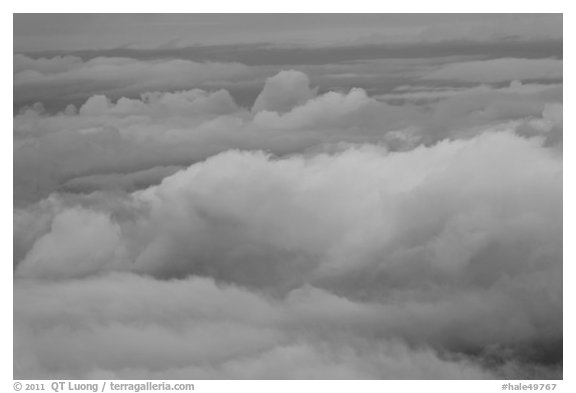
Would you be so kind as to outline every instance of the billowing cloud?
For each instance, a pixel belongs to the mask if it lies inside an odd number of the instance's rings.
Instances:
[[[229,149],[247,149],[266,150],[278,155],[290,154],[331,144],[348,143],[378,143],[394,150],[407,150],[422,142],[433,143],[447,137],[472,137],[495,122],[515,121],[522,135],[541,135],[551,140],[550,144],[561,145],[561,112],[544,108],[557,108],[562,99],[562,87],[558,85],[524,84],[515,81],[505,88],[482,86],[461,90],[405,91],[377,97],[370,96],[366,90],[358,88],[342,91],[330,91],[320,94],[310,84],[307,76],[294,70],[280,73],[266,82],[252,110],[239,106],[229,92],[223,89],[209,91],[197,89],[168,92],[144,92],[137,98],[120,98],[115,100],[103,95],[94,95],[78,106],[68,105],[64,111],[50,114],[39,104],[24,110],[14,118],[14,133],[15,197],[17,205],[35,202],[55,191],[94,190],[86,181],[105,189],[134,190],[133,184],[143,187],[159,181],[160,177],[150,177],[150,181],[129,181],[130,173],[147,171],[157,167],[174,167],[187,166]],[[437,97],[430,103],[420,98]],[[135,173],[134,179],[142,177]]]
[[[295,107],[304,104],[316,94],[315,90],[310,88],[310,82],[308,76],[301,72],[292,70],[288,71],[282,71],[276,75],[267,79],[263,89],[256,99],[252,110],[256,112],[265,111],[271,111],[280,113],[289,111]]]
[[[429,379],[562,378],[563,339],[562,214],[563,72],[561,15],[466,15],[220,16],[54,16],[20,16],[15,24],[15,49],[46,52],[14,54],[14,211],[13,216],[14,378],[251,379]]]
[[[330,92],[307,102],[303,105],[297,107],[285,114],[279,114],[279,111],[261,111],[254,117],[254,122],[262,126],[273,128],[277,127],[282,128],[295,129],[307,126],[320,126],[332,123],[341,124],[348,116],[365,108],[379,104],[367,96],[366,92],[362,89],[354,89],[346,94]]]
[[[395,152],[370,144],[279,158],[263,152],[233,150],[210,157],[164,179],[159,185],[128,194],[57,195],[15,212],[14,235],[19,255],[15,269],[15,373],[16,377],[109,378],[497,378],[558,377],[562,342],[562,155],[544,144],[543,137],[520,137],[514,130],[503,127],[461,140],[446,140],[430,146]],[[544,116],[555,119],[559,108],[550,106]]]
[[[115,104],[108,97],[101,95],[91,96],[79,109],[79,114],[84,115],[114,115],[135,116],[142,115],[150,117],[161,117],[178,116],[191,117],[196,116],[200,117],[231,114],[239,110],[234,100],[226,90],[220,90],[210,93],[197,89],[192,90],[162,93],[157,92],[143,93],[139,99],[120,98]]]
[[[113,275],[88,281],[70,281],[55,285],[24,282],[15,289],[18,301],[29,302],[30,307],[19,308],[16,316],[15,371],[19,378],[57,375],[61,378],[176,378],[227,379],[328,378],[339,379],[360,378],[431,379],[454,378],[488,378],[490,374],[471,362],[442,358],[429,349],[411,349],[401,342],[384,340],[374,347],[368,336],[350,336],[343,317],[357,316],[363,318],[351,326],[357,332],[368,323],[366,308],[320,291],[302,290],[283,300],[274,300],[234,287],[218,285],[209,279],[194,278],[178,281],[160,281],[133,275]],[[315,307],[326,306],[335,307],[341,317],[311,314],[310,303]],[[43,325],[42,331],[32,335],[31,327]],[[321,323],[324,327],[313,330],[307,328]],[[334,320],[335,325],[326,325],[327,319]]]

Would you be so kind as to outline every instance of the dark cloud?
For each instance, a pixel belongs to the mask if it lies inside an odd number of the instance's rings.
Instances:
[[[103,50],[57,52],[59,51],[23,53],[31,57],[52,57],[67,54],[71,54],[85,60],[100,57],[124,57],[142,60],[154,60],[170,58],[184,59],[199,62],[238,62],[249,65],[321,65],[355,61],[393,58],[428,58],[458,56],[477,56],[485,58],[513,57],[526,58],[563,58],[562,40],[547,40],[527,42],[519,41],[485,42],[464,41],[459,37],[447,42],[417,43],[377,43],[317,47],[279,46],[271,44],[257,44],[201,46],[161,49],[135,49],[123,48]]]
[[[54,94],[71,102],[76,99],[85,99],[95,94],[107,94],[118,98],[123,95],[131,96],[150,91],[171,91],[197,87],[218,87],[220,79],[232,84],[236,81],[257,76],[251,68],[239,63],[201,63],[178,59],[165,59],[153,61],[140,61],[129,58],[99,57],[84,61],[77,57],[70,56],[47,59],[43,58],[34,60],[28,57],[16,54],[14,58],[14,105],[38,101],[50,101]]]
[[[349,14],[245,14],[15,14],[14,44],[16,51],[104,49],[126,48],[139,49],[176,49],[184,47],[212,46],[229,47],[245,44],[271,43],[275,45],[318,48],[340,46],[350,47],[365,44],[434,44],[462,40],[471,43],[483,43],[538,42],[562,39],[562,14],[417,14],[355,13]]]
[[[554,59],[529,59],[499,58],[499,59],[450,64],[432,72],[423,78],[427,79],[460,80],[486,83],[519,80],[524,80],[547,79],[557,80],[562,79],[562,60]]]

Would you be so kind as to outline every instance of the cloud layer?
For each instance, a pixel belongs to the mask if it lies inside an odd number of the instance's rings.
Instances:
[[[44,50],[14,54],[14,199],[13,222],[14,378],[42,379],[561,379],[563,375],[562,274],[563,76],[561,15],[357,15],[235,16],[169,16],[21,16],[15,24],[15,50]]]
[[[70,56],[34,59],[22,54],[14,54],[14,103],[36,101],[50,101],[55,94],[62,100],[74,101],[95,94],[106,94],[114,96],[131,95],[157,90],[171,90],[198,87],[220,87],[219,81],[225,80],[230,84],[255,77],[254,71],[245,65],[238,63],[222,63],[208,62],[202,63],[180,59],[161,59],[146,61],[120,57],[96,57],[85,61],[78,57]]]
[[[470,378],[555,376],[561,356],[562,328],[562,162],[559,152],[542,146],[542,138],[527,139],[508,131],[484,133],[465,141],[448,141],[396,154],[371,145],[343,148],[339,151],[275,159],[266,153],[231,151],[198,163],[163,180],[161,184],[126,196],[95,194],[83,197],[53,197],[30,209],[15,212],[15,235],[22,257],[15,269],[15,359],[17,376],[209,378]],[[544,356],[537,348],[558,348]]]
[[[517,80],[544,80],[549,79],[558,80],[562,80],[562,60],[558,59],[527,59],[501,58],[499,59],[449,64],[436,70],[425,76],[426,79],[433,79],[456,80],[476,82],[499,82]]]
[[[485,85],[462,90],[422,91],[418,85],[399,88],[397,93],[373,97],[364,89],[355,88],[345,91],[318,92],[305,74],[294,70],[281,72],[266,81],[251,110],[239,106],[229,92],[223,89],[210,91],[197,89],[168,92],[146,92],[135,98],[121,98],[114,100],[104,95],[94,95],[78,106],[68,105],[62,112],[50,113],[39,104],[23,110],[14,119],[15,200],[17,204],[35,202],[62,187],[70,191],[70,186],[96,176],[100,181],[109,180],[115,183],[109,187],[100,182],[103,188],[116,188],[120,183],[113,179],[135,172],[149,171],[160,173],[160,168],[186,166],[229,149],[263,149],[280,156],[327,144],[372,142],[397,150],[410,149],[420,143],[431,144],[448,137],[470,137],[498,122],[512,122],[520,134],[544,136],[549,144],[561,147],[562,122],[560,114],[552,115],[551,108],[561,108],[562,85],[524,84],[514,80],[508,88],[496,88]],[[131,189],[127,182],[124,189]]]

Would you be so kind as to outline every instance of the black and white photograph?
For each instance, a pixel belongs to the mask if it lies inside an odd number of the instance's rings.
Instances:
[[[13,380],[356,380],[499,380],[499,384],[514,380],[563,380],[563,13],[329,13],[250,13],[139,13],[130,13],[13,13]]]

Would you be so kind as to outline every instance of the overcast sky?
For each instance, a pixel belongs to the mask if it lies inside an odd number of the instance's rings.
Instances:
[[[343,43],[349,44],[364,41],[406,42],[436,40],[545,40],[562,38],[562,20],[561,15],[475,14],[231,14],[48,14],[15,14],[14,19],[14,47],[17,52],[58,50],[65,51],[89,49],[177,47],[188,45],[215,45],[243,43],[299,44],[312,45]]]

